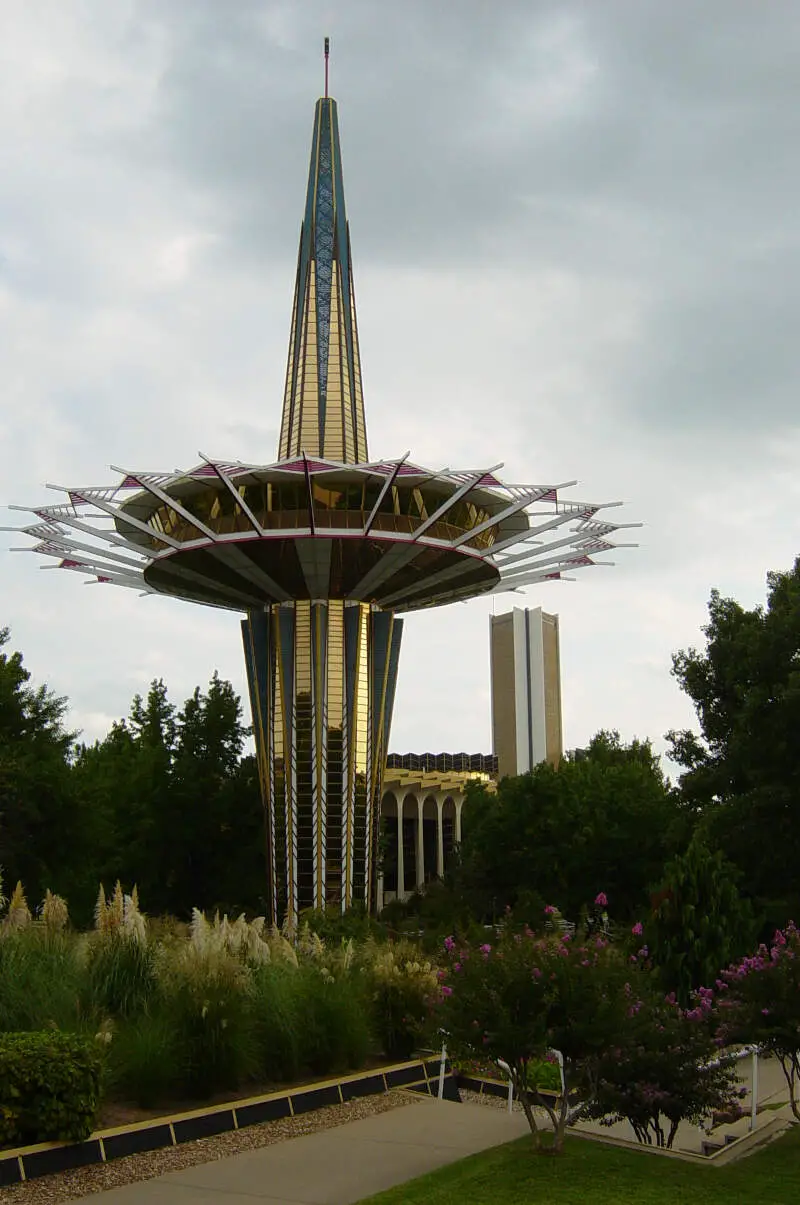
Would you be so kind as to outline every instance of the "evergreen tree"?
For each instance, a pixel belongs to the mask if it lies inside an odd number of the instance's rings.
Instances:
[[[177,730],[169,804],[160,815],[158,844],[163,877],[172,910],[185,915],[194,906],[204,909],[217,907],[258,909],[266,892],[266,868],[264,856],[263,821],[253,759],[243,765],[242,754],[248,731],[242,721],[241,702],[229,682],[221,680],[215,672],[205,695],[197,688],[177,717]]]
[[[704,843],[700,834],[696,834],[685,853],[677,856],[666,866],[663,880],[653,899],[653,910],[644,932],[650,959],[659,972],[666,991],[674,991],[682,1007],[688,1006],[692,991],[713,985],[721,971],[748,949],[754,936],[754,916],[750,903],[739,894],[737,869],[718,851],[712,853]]]
[[[8,884],[22,879],[31,903],[42,899],[47,886],[64,894],[74,889],[80,878],[80,867],[84,849],[92,844],[89,816],[80,808],[71,788],[69,760],[74,736],[63,727],[67,701],[55,695],[44,685],[34,689],[20,652],[3,652],[9,641],[9,630],[0,628],[0,859]]]
[[[74,771],[78,791],[93,811],[99,835],[94,877],[94,892],[98,881],[112,883],[118,879],[129,885],[137,883],[150,912],[168,909],[169,900],[163,879],[159,847],[161,839],[160,815],[169,808],[176,734],[175,709],[169,702],[163,681],[157,680],[151,684],[146,701],[138,695],[133,698],[129,719],[115,723],[105,739],[78,750]]]

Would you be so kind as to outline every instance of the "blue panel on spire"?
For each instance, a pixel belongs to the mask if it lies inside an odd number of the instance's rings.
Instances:
[[[344,319],[344,327],[346,343],[348,376],[351,386],[351,403],[355,408],[355,368],[353,346],[353,334],[350,307],[351,291],[349,241],[348,236],[337,112],[334,106],[333,113],[333,141],[335,161],[334,181],[336,210],[336,228],[342,297],[345,308]],[[358,430],[354,412],[353,417],[353,430]]]
[[[327,376],[330,338],[332,267],[334,256],[334,202],[331,115],[331,101],[321,105],[318,167],[315,210],[314,253],[316,264],[316,301],[320,451],[324,448]]]

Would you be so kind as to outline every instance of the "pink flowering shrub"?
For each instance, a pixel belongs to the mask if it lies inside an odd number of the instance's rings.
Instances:
[[[796,1118],[800,1120],[798,1093],[800,1086],[800,932],[792,921],[784,929],[776,932],[770,946],[763,944],[754,953],[722,972],[718,980],[714,1010],[722,1043],[745,1041],[756,1043],[776,1056],[786,1077],[792,1110]]]
[[[457,1058],[488,1058],[494,1063],[505,1062],[537,1145],[541,1134],[532,1108],[536,1105],[545,1110],[553,1127],[553,1150],[562,1150],[566,1127],[585,1113],[596,1088],[597,1069],[607,1049],[614,1044],[626,1026],[629,1003],[624,988],[629,971],[603,937],[585,943],[567,935],[538,937],[529,930],[517,934],[505,933],[496,945],[462,946],[449,938],[445,945],[437,1022],[448,1035],[447,1046]],[[562,1052],[566,1090],[554,1104],[527,1072],[533,1060],[544,1060],[551,1049]]]
[[[629,1121],[639,1142],[671,1149],[680,1121],[699,1122],[709,1114],[729,1108],[737,1093],[734,1064],[717,1062],[717,1048],[706,1020],[711,1009],[710,997],[705,993],[695,1010],[682,1011],[673,993],[666,997],[657,996],[651,991],[652,977],[636,972],[626,986],[628,1023],[616,1044],[608,1048],[598,1067],[595,1095],[585,1114],[608,1126],[622,1119]]]

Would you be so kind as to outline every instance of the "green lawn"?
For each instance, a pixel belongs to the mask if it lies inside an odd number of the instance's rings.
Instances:
[[[704,1167],[628,1151],[575,1138],[569,1139],[562,1157],[536,1156],[526,1138],[469,1158],[368,1200],[375,1205],[534,1205],[689,1205],[779,1205],[800,1202],[800,1125],[774,1143],[746,1159],[722,1168]]]

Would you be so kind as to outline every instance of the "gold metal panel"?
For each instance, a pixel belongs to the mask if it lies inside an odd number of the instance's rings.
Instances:
[[[298,269],[294,297],[290,335],[281,429],[278,453],[279,459],[285,459],[289,456],[290,435],[293,424],[292,410],[294,402],[293,379],[295,360],[294,354],[297,319],[297,311],[300,288],[305,286],[300,280],[299,267]]]
[[[344,621],[343,617],[344,605],[343,600],[329,600],[328,605],[328,724],[330,728],[341,729],[344,715]]]
[[[342,355],[341,342],[344,334],[340,319],[341,310],[340,301],[341,286],[337,262],[332,263],[330,332],[326,388],[326,408],[324,448],[324,454],[327,459],[344,460],[345,455],[344,438],[344,417],[342,403]]]
[[[491,667],[493,750],[498,758],[498,777],[517,774],[516,702],[515,689],[513,611],[499,616],[493,616],[491,622]]]

